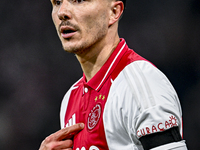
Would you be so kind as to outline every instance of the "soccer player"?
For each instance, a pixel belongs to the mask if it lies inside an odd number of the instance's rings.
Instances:
[[[118,23],[124,9],[125,1],[121,0],[51,0],[53,6],[52,17],[59,37],[65,51],[75,54],[83,70],[83,77],[74,84],[65,95],[61,105],[60,118],[62,129],[47,137],[41,144],[40,150],[58,149],[75,150],[146,150],[150,149],[155,150],[187,150],[185,142],[182,138],[182,113],[178,97],[174,89],[164,74],[160,71],[151,63],[130,49],[123,38],[119,38],[118,31]]]

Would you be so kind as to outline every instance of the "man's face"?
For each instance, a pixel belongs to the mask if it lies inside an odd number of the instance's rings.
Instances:
[[[52,15],[53,20],[57,30],[58,35],[62,43],[64,50],[74,53],[78,54],[83,52],[93,46],[94,47],[99,45],[97,44],[104,39],[107,33],[109,24],[110,4],[110,0],[51,0],[53,6]]]

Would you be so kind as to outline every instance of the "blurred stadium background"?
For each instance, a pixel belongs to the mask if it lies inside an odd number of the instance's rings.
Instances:
[[[1,1],[0,10],[1,21],[0,28],[0,42],[1,46],[0,51],[0,150],[34,150],[38,149],[42,140],[48,135],[60,129],[59,120],[59,110],[61,101],[65,93],[72,84],[83,75],[78,62],[73,54],[69,54],[63,51],[51,18],[51,5],[50,1],[37,1],[17,0],[5,1]],[[153,0],[149,1],[143,0],[128,0],[126,10],[120,24],[119,30],[120,36],[125,38],[129,46],[138,53],[152,62],[161,70],[166,74],[174,86],[179,96],[183,110],[184,130],[184,138],[188,144],[188,148],[192,150],[200,150],[199,140],[200,134],[200,50],[200,0]]]

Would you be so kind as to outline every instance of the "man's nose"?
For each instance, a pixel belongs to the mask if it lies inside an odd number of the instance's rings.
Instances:
[[[64,0],[63,1],[60,5],[60,7],[58,11],[58,17],[60,20],[64,20],[72,18],[71,17],[70,5],[69,2],[68,2]]]

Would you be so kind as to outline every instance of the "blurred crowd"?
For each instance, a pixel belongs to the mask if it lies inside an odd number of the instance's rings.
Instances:
[[[0,7],[1,24],[0,25],[0,41],[1,45],[0,54],[0,150],[34,150],[38,149],[42,140],[48,135],[60,129],[59,116],[60,103],[65,93],[73,83],[82,76],[82,71],[74,55],[64,52],[54,27],[51,17],[51,5],[50,1],[42,1],[10,0],[11,4],[7,4],[6,1],[2,1]],[[199,139],[200,131],[200,113],[199,109],[200,105],[200,45],[200,0],[166,0],[153,1],[139,0],[127,0],[127,6],[122,19],[121,18],[119,29],[120,37],[124,37],[128,45],[138,53],[156,65],[159,69],[165,73],[174,86],[179,96],[183,112],[184,137],[189,149],[196,150],[200,149]]]

